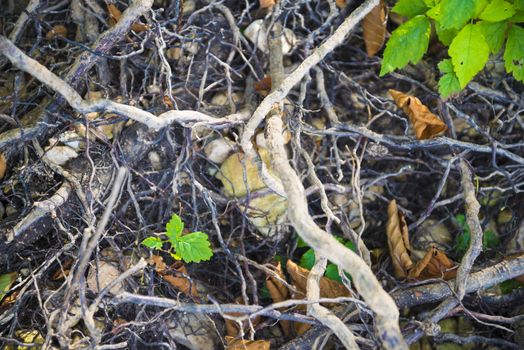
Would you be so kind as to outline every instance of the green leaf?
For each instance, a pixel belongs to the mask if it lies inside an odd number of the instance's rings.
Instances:
[[[506,72],[514,74],[513,75],[517,80],[524,81],[524,28],[516,25],[512,25],[508,32],[508,38],[506,44],[504,56]]]
[[[504,294],[508,294],[512,292],[513,290],[524,287],[515,279],[509,279],[511,280],[507,280],[499,284],[500,289],[503,295]]]
[[[409,62],[416,63],[422,58],[428,47],[431,29],[429,20],[426,16],[420,15],[404,23],[395,30],[388,41],[385,49],[380,76],[382,76],[397,69],[406,66]]]
[[[484,230],[483,241],[483,245],[484,249],[492,249],[496,247],[500,242],[499,236],[493,231],[491,230],[486,230],[485,232]]]
[[[313,249],[309,249],[300,257],[299,266],[300,266],[308,270],[311,270],[315,263],[315,255]]]
[[[394,13],[411,18],[417,15],[424,14],[428,9],[425,3],[418,0],[399,0],[392,9],[391,11]]]
[[[524,0],[514,0],[514,5],[516,9],[520,10],[524,10]]]
[[[468,24],[463,28],[453,40],[449,48],[449,54],[451,57],[455,72],[460,83],[461,88],[464,88],[468,83],[485,65],[489,57],[489,47],[485,39],[479,26],[470,24]]]
[[[476,0],[444,0],[438,5],[440,10],[436,18],[434,17],[439,23],[442,27],[444,29],[454,28],[459,29],[471,19],[475,13],[476,5]]]
[[[458,32],[458,30],[453,28],[444,29],[438,22],[436,22],[435,29],[437,35],[439,39],[444,45],[449,46],[454,38],[455,38]]]
[[[161,249],[162,247],[163,242],[160,238],[156,237],[149,237],[145,239],[142,242],[143,245],[149,248],[157,249]]]
[[[478,18],[482,12],[486,7],[488,4],[488,0],[476,0],[475,5],[474,18]]]
[[[332,263],[329,263],[326,268],[324,276],[332,280],[342,283],[342,280],[339,274],[338,266]]]
[[[450,59],[445,59],[440,62],[439,61],[438,67],[441,73],[452,73],[453,71],[453,66]]]
[[[184,227],[184,224],[181,219],[177,214],[173,214],[173,215],[170,220],[166,225],[166,234],[168,237],[171,243],[174,244],[179,238],[180,237]]]
[[[492,0],[485,8],[480,15],[479,18],[480,19],[492,22],[496,22],[501,21],[507,19],[511,17],[515,14],[515,7],[510,3],[504,0]]]
[[[7,293],[18,276],[17,272],[13,272],[1,275],[0,276],[0,301],[5,297],[6,293]]]
[[[202,232],[195,232],[185,235],[179,237],[175,245],[176,254],[180,256],[185,262],[194,262],[207,261],[212,257],[213,253],[208,239],[208,235]]]
[[[477,24],[480,28],[489,47],[491,53],[497,53],[502,47],[506,35],[506,31],[508,26],[506,22],[496,22],[496,23],[484,21],[477,22]]]
[[[518,23],[523,23],[524,21],[524,11],[517,11],[515,15],[507,20],[509,21],[507,22]]]
[[[297,247],[299,248],[303,248],[308,247],[307,243],[304,241],[299,237],[298,236],[297,243]]]
[[[444,74],[439,80],[438,83],[439,89],[438,87],[439,93],[443,98],[447,98],[453,94],[460,92],[462,90],[458,79],[454,72]]]

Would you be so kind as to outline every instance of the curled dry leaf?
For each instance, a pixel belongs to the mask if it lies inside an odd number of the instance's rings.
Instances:
[[[435,247],[430,247],[423,259],[418,262],[409,273],[409,277],[423,280],[431,278],[442,278],[446,280],[452,279],[456,277],[457,270],[453,268],[457,265],[449,259],[446,254]]]
[[[0,180],[4,177],[7,170],[7,161],[5,155],[2,153],[0,153]]]
[[[267,275],[266,280],[266,285],[270,295],[274,303],[275,303],[287,300],[289,297],[289,292],[287,287],[277,278],[273,275]],[[282,328],[283,332],[285,336],[291,336],[291,322],[287,320],[281,320],[279,322]],[[285,277],[282,271],[282,267],[280,262],[278,262],[275,267],[275,274],[283,280],[285,280]],[[283,309],[279,309],[280,312]]]
[[[395,277],[400,278],[406,277],[409,270],[414,265],[409,255],[410,248],[408,231],[405,219],[402,213],[400,213],[395,200],[392,200],[388,206],[388,220],[386,229],[388,240],[388,245],[395,272]]]
[[[108,22],[110,26],[112,26],[116,24],[120,19],[122,15],[122,12],[113,4],[108,4],[107,6],[109,15],[109,19]],[[138,22],[136,22],[132,24],[131,29],[137,33],[145,31],[149,29],[149,26]]]
[[[232,337],[236,337],[240,334],[239,323],[231,319],[225,319],[226,331],[227,336]],[[243,332],[241,333],[245,334],[250,328],[248,320],[244,320],[241,325]],[[259,316],[251,320],[252,326],[255,327],[259,323],[261,319]],[[235,301],[236,303],[242,305],[246,305],[242,297],[237,297]],[[245,314],[237,313],[228,313],[227,315],[234,317],[243,316]]]
[[[365,16],[362,23],[363,31],[363,36],[365,44],[367,54],[371,57],[375,55],[382,47],[385,41],[387,17],[386,14],[386,7],[383,0],[381,0],[378,6],[374,7],[369,14]]]
[[[266,75],[259,81],[254,84],[255,89],[260,95],[264,97],[268,95],[270,93],[272,85],[271,77]]]
[[[346,0],[335,0],[337,6],[342,9],[345,8],[345,7],[347,4]]]
[[[56,37],[66,37],[67,33],[67,28],[63,25],[55,25],[48,33],[47,31],[46,38],[47,40],[51,40],[55,38]]]
[[[270,350],[270,342],[267,340],[254,340],[236,339],[230,336],[225,337],[227,344],[227,350]]]
[[[403,110],[408,116],[418,140],[430,139],[447,130],[447,125],[435,115],[429,111],[429,110],[418,98],[403,93],[399,91],[390,89],[389,92],[398,107],[403,109]]]
[[[151,259],[151,262],[155,265],[155,269],[157,273],[161,276],[161,278],[170,284],[177,290],[188,296],[192,297],[197,298],[199,297],[197,289],[197,285],[195,281],[189,279],[189,275],[185,266],[182,261],[177,261],[174,265],[169,268],[169,270],[175,272],[173,273],[169,272],[167,266],[163,260],[162,257],[154,255]]]
[[[268,8],[270,8],[274,6],[275,4],[275,0],[259,0],[259,5],[261,9]]]
[[[307,287],[307,278],[310,271],[298,265],[292,261],[288,259],[286,266],[287,271],[291,277],[293,284],[303,295],[294,297],[303,297],[306,295]],[[348,289],[342,284],[336,281],[334,281],[325,277],[321,277],[319,285],[320,285],[320,296],[323,298],[333,298],[349,296],[350,295]]]

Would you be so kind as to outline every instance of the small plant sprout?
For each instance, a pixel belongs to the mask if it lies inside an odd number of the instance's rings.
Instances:
[[[199,231],[183,235],[184,224],[180,217],[176,214],[175,213],[166,225],[166,235],[168,239],[164,240],[158,237],[153,236],[147,238],[142,241],[142,244],[149,248],[167,252],[175,259],[187,262],[185,263],[206,261],[210,260],[213,254],[207,234]],[[169,243],[170,247],[167,251],[162,249],[163,243]]]

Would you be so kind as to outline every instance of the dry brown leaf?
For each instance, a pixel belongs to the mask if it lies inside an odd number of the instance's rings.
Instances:
[[[270,350],[270,342],[267,340],[255,340],[235,339],[229,335],[225,337],[227,344],[227,350]]]
[[[399,91],[390,89],[389,92],[398,107],[403,109],[403,110],[408,116],[418,140],[430,139],[447,130],[447,125],[435,115],[429,111],[429,110],[418,98],[403,93]]]
[[[367,54],[371,57],[375,55],[382,47],[385,41],[386,29],[387,16],[386,15],[386,8],[383,0],[381,0],[379,4],[371,10],[369,14],[365,16],[362,23],[363,31],[363,36],[365,44]]]
[[[187,277],[188,273],[186,268],[182,261],[178,261],[174,263],[168,270],[167,266],[163,260],[162,257],[154,255],[151,260],[155,267],[156,272],[160,275],[162,279],[169,283],[177,290],[181,292],[186,295],[197,298],[199,297],[196,282],[191,280]],[[174,271],[174,274],[173,274],[167,270]]]
[[[262,96],[264,97],[268,95],[270,93],[272,85],[271,77],[269,76],[264,76],[261,80],[255,83],[254,86],[255,90]]]
[[[410,246],[407,226],[403,214],[399,212],[395,199],[388,204],[388,220],[386,229],[388,240],[388,245],[393,264],[395,275],[395,277],[400,278],[406,277],[409,270],[414,265],[409,255]]]
[[[108,4],[107,6],[109,14],[109,18],[108,22],[110,26],[113,26],[118,22],[122,15],[122,12],[113,4]],[[131,30],[132,30],[138,33],[141,32],[145,31],[149,29],[148,25],[137,22],[136,22],[131,25]]]
[[[278,279],[272,275],[268,275],[266,278],[266,286],[272,299],[274,303],[284,301],[288,299],[289,295],[289,291],[287,287]],[[290,321],[286,320],[279,321],[285,336],[291,336],[291,325]],[[280,262],[278,262],[275,269],[275,272],[281,279],[286,280],[282,271],[282,267]],[[280,312],[283,309],[279,309]]]
[[[67,34],[67,28],[63,25],[55,25],[48,33],[47,31],[46,38],[47,40],[51,40],[55,38],[56,37],[65,37]]]
[[[348,296],[350,295],[348,289],[342,284],[338,282],[332,280],[325,277],[321,277],[320,282],[320,297],[325,298],[334,298]],[[306,296],[306,292],[307,278],[310,271],[306,269],[301,267],[292,261],[288,259],[286,266],[287,271],[291,277],[293,284],[297,289],[303,293],[302,297]]]
[[[261,9],[268,8],[270,8],[275,5],[275,0],[259,0],[259,4]]]
[[[347,4],[346,0],[335,0],[337,6],[342,9],[345,8],[345,7]]]
[[[2,153],[0,153],[0,180],[4,177],[7,170],[7,161],[5,155]]]
[[[231,337],[235,337],[239,335],[239,323],[233,320],[229,319],[225,319],[226,331],[227,336]],[[245,334],[248,330],[250,328],[248,320],[242,322],[243,333]],[[261,319],[260,317],[255,317],[257,318],[252,319],[252,326],[255,327],[259,323]],[[242,297],[237,297],[235,301],[236,303],[242,305],[246,305]],[[227,315],[235,317],[243,316],[245,314],[239,313],[228,313]]]
[[[409,273],[409,278],[416,278],[422,280],[432,278],[442,278],[446,280],[454,279],[458,270],[453,268],[457,265],[449,259],[446,254],[435,247],[430,247],[423,259],[418,262]]]

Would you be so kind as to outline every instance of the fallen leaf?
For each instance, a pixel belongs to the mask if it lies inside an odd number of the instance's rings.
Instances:
[[[117,266],[112,263],[104,261],[101,261],[96,264],[94,263],[90,263],[90,268],[86,280],[88,287],[93,291],[97,293],[106,287],[114,281],[117,278],[121,275],[121,271],[119,270]],[[109,290],[114,296],[120,293],[125,290],[123,283],[117,283]]]
[[[272,85],[271,82],[271,77],[269,76],[264,76],[261,80],[255,83],[254,86],[255,90],[262,96],[264,97],[268,95],[270,93]]]
[[[47,146],[44,156],[47,160],[55,164],[59,165],[63,165],[72,159],[78,157],[78,153],[70,147],[66,146]]]
[[[286,269],[292,280],[293,285],[301,292],[301,295],[295,296],[293,297],[305,297],[307,288],[307,278],[310,271],[298,265],[289,259],[286,265]],[[319,285],[320,287],[320,297],[325,298],[333,298],[349,296],[350,294],[347,288],[342,284],[338,282],[332,280],[325,277],[321,277]]]
[[[347,6],[346,0],[335,0],[337,6],[342,9],[345,8],[346,4]]]
[[[230,336],[225,337],[227,344],[226,350],[270,350],[270,342],[267,340],[254,340],[236,339]]]
[[[387,17],[386,16],[386,8],[383,0],[381,0],[379,4],[371,10],[371,12],[365,16],[362,23],[363,31],[363,36],[367,53],[369,57],[374,56],[382,47],[385,41]]]
[[[261,9],[268,8],[270,8],[275,5],[275,0],[259,0],[259,5]]]
[[[403,110],[408,116],[416,135],[417,139],[421,140],[430,139],[447,130],[446,124],[440,120],[437,116],[430,112],[428,108],[417,98],[403,93],[402,92],[390,89],[389,92],[398,107],[403,109]]]
[[[226,331],[227,336],[234,337],[238,336],[240,334],[239,323],[233,320],[229,319],[225,319]],[[249,321],[246,320],[242,322],[241,326],[244,334],[250,329]],[[252,326],[255,327],[259,323],[261,319],[259,316],[251,320]],[[246,305],[242,297],[236,297],[235,303],[241,305]],[[228,313],[229,316],[236,317],[242,316],[245,314],[239,313]]]
[[[66,258],[66,259],[61,265],[53,274],[51,278],[54,281],[56,281],[64,278],[68,276],[70,272],[70,269],[73,263],[73,259],[70,258]]]
[[[177,261],[169,269],[163,260],[160,256],[155,255],[150,259],[155,266],[155,270],[161,277],[164,280],[173,286],[177,290],[181,292],[186,295],[193,297],[198,298],[199,296],[197,289],[197,285],[195,281],[190,280],[187,276],[189,275],[185,266],[182,261]],[[174,273],[170,272],[173,271]]]
[[[48,33],[47,31],[46,38],[47,40],[51,40],[55,38],[56,37],[66,37],[67,33],[67,28],[63,25],[55,25]]]
[[[453,268],[457,265],[449,259],[444,252],[441,251],[434,247],[431,247],[428,251],[427,255],[431,255],[431,258],[424,269],[422,269],[418,278],[422,280],[432,278],[442,278],[446,280],[452,279],[456,277],[457,269]]]
[[[120,19],[122,15],[122,12],[113,4],[108,4],[107,6],[109,14],[109,18],[108,22],[110,26],[114,26]],[[148,25],[137,22],[134,22],[131,26],[131,30],[132,30],[138,33],[141,32],[145,31],[149,29]]]
[[[410,245],[407,225],[403,214],[399,211],[395,200],[391,200],[388,206],[388,220],[386,230],[388,241],[388,245],[393,264],[395,275],[395,277],[400,278],[406,277],[409,270],[414,265],[409,255]]]
[[[268,274],[266,278],[266,285],[270,295],[274,303],[275,303],[287,300],[289,296],[289,291],[287,287],[278,279],[275,276]],[[291,336],[291,322],[287,320],[281,320],[279,322],[285,336]],[[280,262],[278,262],[275,267],[274,272],[283,280],[285,280],[285,277],[282,271],[282,267]],[[283,311],[280,308],[279,311]]]
[[[0,153],[0,180],[4,177],[7,169],[7,161],[5,155],[2,153]]]
[[[164,95],[163,97],[163,101],[167,106],[168,108],[172,109],[174,108],[174,104],[173,103],[169,97],[170,96]]]

